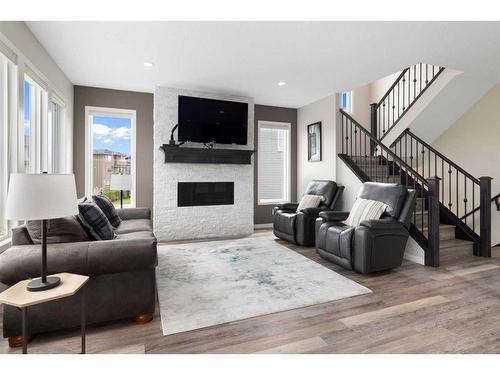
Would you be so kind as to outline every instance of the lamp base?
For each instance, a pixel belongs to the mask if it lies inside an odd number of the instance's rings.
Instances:
[[[61,280],[59,277],[52,276],[48,276],[46,282],[42,282],[41,278],[34,279],[27,284],[27,290],[35,292],[36,291],[41,291],[50,289],[56,287],[60,284]]]

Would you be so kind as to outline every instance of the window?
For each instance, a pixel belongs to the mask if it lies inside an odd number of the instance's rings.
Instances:
[[[17,98],[18,94],[17,84],[18,80],[17,77],[18,73],[17,66],[0,52],[0,240],[7,238],[9,231],[9,224],[5,218],[5,212],[4,212],[7,194],[8,182],[10,167],[10,153],[16,151],[12,149],[9,140],[10,134],[17,134],[18,102]]]
[[[46,171],[50,173],[61,173],[64,171],[63,164],[63,160],[61,160],[62,152],[61,145],[64,145],[63,132],[62,126],[64,117],[64,111],[62,106],[58,103],[50,100],[48,118],[48,124],[45,142],[47,146],[45,149],[47,151],[43,153],[42,157],[47,159],[43,161]]]
[[[39,173],[48,171],[48,161],[49,149],[47,141],[49,113],[48,108],[48,92],[27,75],[25,75],[24,88],[24,173]]]
[[[348,91],[350,92],[342,92],[341,95],[341,108],[347,112],[351,112],[351,103],[352,91]]]
[[[282,202],[289,201],[290,197],[290,147],[291,125],[287,123],[259,121],[258,126],[258,204],[263,205],[268,205]]]
[[[65,101],[54,88],[37,70],[26,57],[11,49],[0,40],[0,241],[9,235],[9,226],[15,225],[15,222],[8,223],[5,218],[5,206],[9,176],[12,173],[39,173],[45,171],[52,173],[65,173],[67,169],[65,157],[66,153],[66,136],[64,126]]]
[[[131,174],[134,187],[135,185],[135,122],[136,114],[134,110],[130,110],[90,107],[86,107],[86,163],[85,167],[86,173],[86,195],[102,193],[110,198],[116,206],[120,204],[120,191],[110,190],[111,174]],[[124,206],[135,207],[135,192],[124,191]]]

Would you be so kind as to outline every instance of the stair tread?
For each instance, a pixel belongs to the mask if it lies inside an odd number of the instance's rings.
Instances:
[[[474,242],[465,240],[454,238],[456,239],[442,240],[440,242],[440,249],[442,249],[454,247],[473,246]]]
[[[440,224],[440,229],[443,229],[448,230],[453,228],[453,229],[457,228],[453,225],[445,224]],[[426,231],[428,230],[428,227],[424,227],[423,230]]]

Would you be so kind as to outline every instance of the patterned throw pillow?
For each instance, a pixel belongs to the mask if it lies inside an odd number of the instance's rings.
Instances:
[[[115,238],[115,236],[113,228],[106,216],[96,203],[92,202],[83,202],[78,205],[79,213],[79,217],[82,223],[87,229],[92,236],[97,240],[110,240]]]
[[[121,221],[111,200],[107,197],[103,195],[93,195],[92,198],[95,203],[96,203],[106,216],[113,227],[116,228],[120,225]]]
[[[358,227],[361,222],[365,220],[379,219],[382,215],[388,206],[382,202],[371,200],[357,198],[350,212],[348,218],[343,222],[347,225],[354,227]]]
[[[296,212],[300,212],[302,209],[309,208],[314,208],[318,207],[321,201],[321,197],[316,195],[313,195],[305,194],[302,198],[297,208]]]

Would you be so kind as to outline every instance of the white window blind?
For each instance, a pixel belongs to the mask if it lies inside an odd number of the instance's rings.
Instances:
[[[11,154],[15,153],[16,149],[13,149],[9,141],[10,134],[15,139],[17,131],[18,94],[17,87],[17,66],[5,56],[0,53],[0,240],[8,236],[8,223],[5,218],[5,207],[9,174],[10,170]]]
[[[258,147],[258,196],[259,204],[270,204],[287,201],[289,200],[290,180],[290,173],[289,169],[290,165],[290,124],[285,123],[265,122],[259,122]]]

